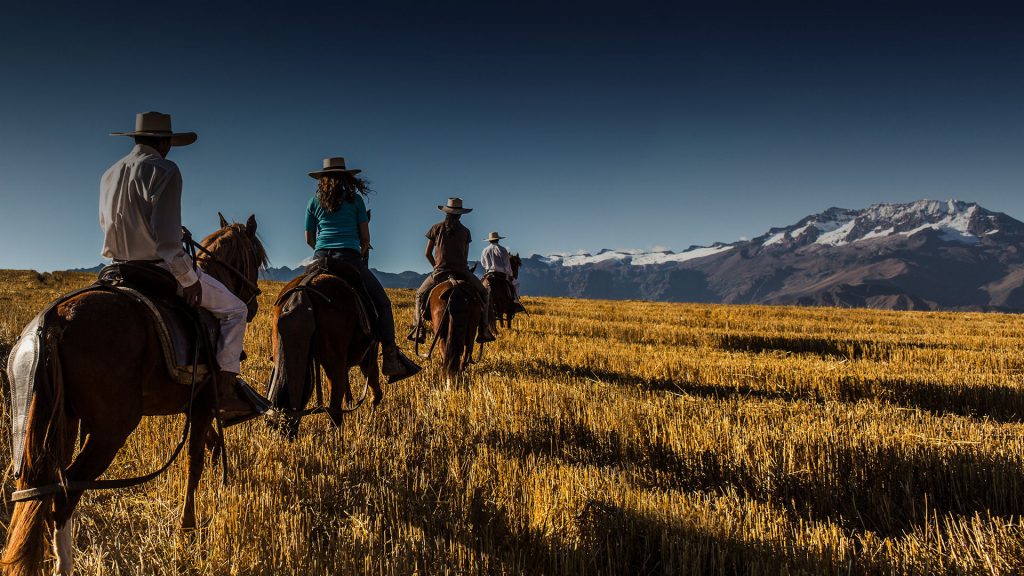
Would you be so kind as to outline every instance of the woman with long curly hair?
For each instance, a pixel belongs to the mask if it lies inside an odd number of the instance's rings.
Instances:
[[[323,169],[308,174],[318,181],[316,192],[307,205],[305,228],[305,238],[308,245],[313,248],[315,257],[331,259],[349,264],[358,271],[377,312],[377,321],[374,329],[375,335],[382,345],[382,372],[393,382],[413,375],[421,369],[400,351],[396,344],[393,314],[391,302],[380,282],[369,269],[367,264],[370,247],[369,216],[363,197],[371,190],[366,180],[358,176],[361,170],[346,168],[344,158],[324,158]]]

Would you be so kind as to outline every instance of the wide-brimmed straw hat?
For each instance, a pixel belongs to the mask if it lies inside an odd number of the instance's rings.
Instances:
[[[506,238],[504,237],[499,235],[497,231],[493,231],[489,233],[487,240],[493,242],[493,241],[497,241]]]
[[[347,169],[344,157],[331,157],[323,159],[323,168],[318,171],[310,172],[309,176],[315,179],[319,179],[322,175],[334,173],[348,173],[354,175],[359,173],[363,170],[357,169]]]
[[[449,198],[447,204],[448,205],[438,205],[438,209],[449,214],[463,214],[471,212],[472,209],[463,207],[463,203],[461,198]]]
[[[196,142],[198,135],[194,132],[187,132],[177,133],[173,132],[170,115],[151,111],[136,114],[135,130],[131,132],[115,132],[110,135],[114,136],[143,136],[163,138],[169,138],[172,146],[185,146]]]

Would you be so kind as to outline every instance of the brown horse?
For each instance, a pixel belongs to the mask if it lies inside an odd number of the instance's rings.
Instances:
[[[66,300],[48,312],[46,334],[48,384],[37,389],[30,407],[22,473],[17,482],[18,489],[38,488],[59,483],[90,482],[97,479],[108,467],[144,416],[188,414],[190,389],[176,382],[168,373],[156,328],[145,306],[125,296],[105,291],[89,291]],[[5,573],[18,576],[40,573],[46,560],[45,535],[53,532],[57,574],[67,574],[72,570],[72,516],[83,491],[72,489],[15,504],[2,563]],[[223,227],[203,240],[202,245],[213,255],[197,259],[202,269],[248,303],[250,319],[256,312],[255,285],[259,268],[267,264],[266,252],[256,235],[256,220],[251,215],[246,224],[228,224],[221,218]],[[215,392],[212,382],[202,387],[191,403],[191,429],[188,442],[188,478],[181,520],[182,529],[195,528],[194,495],[203,470],[204,443],[214,418]],[[80,452],[71,460],[79,429],[82,433]]]
[[[341,426],[344,402],[353,402],[349,378],[349,368],[358,365],[372,394],[374,406],[382,400],[382,391],[379,384],[378,342],[361,327],[358,296],[352,287],[362,285],[357,273],[353,270],[345,278],[332,274],[319,274],[308,285],[306,292],[313,311],[295,321],[282,320],[283,309],[288,305],[285,296],[294,292],[305,276],[295,278],[283,287],[274,309],[273,349],[275,367],[268,390],[271,401],[283,417],[274,424],[291,439],[297,434],[301,413],[314,390],[310,377],[317,378],[311,371],[323,368],[330,386],[329,400],[325,410],[335,426]]]
[[[515,288],[506,276],[501,273],[490,273],[485,275],[483,282],[488,289],[490,296],[490,307],[488,311],[488,321],[493,333],[499,325],[508,328],[512,328],[512,321],[516,313],[516,309],[514,305],[514,294]],[[521,257],[517,254],[510,256],[510,265],[512,269],[512,278],[517,280],[519,269],[521,265]]]
[[[448,281],[439,284],[430,291],[428,302],[432,326],[435,340],[440,343],[443,360],[443,367],[449,383],[451,379],[460,376],[472,362],[472,355],[482,313],[480,300],[473,288],[464,284],[455,284]]]

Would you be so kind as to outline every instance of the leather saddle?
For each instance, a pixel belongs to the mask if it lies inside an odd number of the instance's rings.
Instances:
[[[104,267],[99,274],[98,283],[112,288],[144,305],[148,309],[160,340],[169,374],[179,383],[187,386],[192,384],[194,359],[198,359],[195,371],[197,384],[204,381],[208,375],[217,369],[215,357],[216,344],[219,338],[219,322],[208,311],[187,306],[179,295],[177,281],[170,272],[158,266],[143,262],[120,262]]]
[[[307,283],[320,274],[328,274],[338,277],[351,287],[358,297],[363,311],[366,315],[366,320],[371,327],[376,325],[378,314],[373,302],[358,270],[352,265],[327,257],[329,258],[318,258],[306,267],[306,278],[303,282]]]
[[[441,289],[439,296],[442,300],[448,301],[455,292],[462,292],[469,298],[482,306],[483,302],[480,298],[478,291],[456,275],[449,273],[443,273],[436,277],[437,284],[433,290]]]

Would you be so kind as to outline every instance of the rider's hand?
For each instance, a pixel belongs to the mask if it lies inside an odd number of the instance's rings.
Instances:
[[[201,282],[197,281],[193,283],[193,284],[182,289],[183,294],[183,298],[188,305],[195,307],[199,307],[202,299],[202,289]]]

